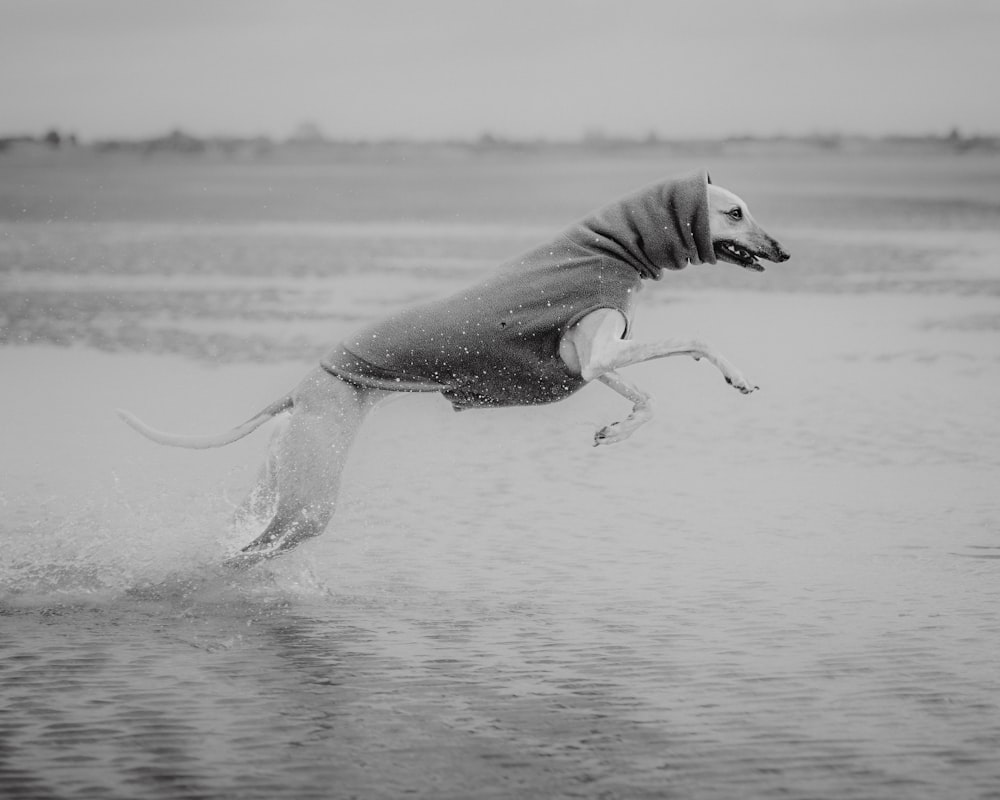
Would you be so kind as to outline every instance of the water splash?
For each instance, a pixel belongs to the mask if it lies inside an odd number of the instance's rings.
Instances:
[[[7,501],[8,520],[1,529],[4,545],[0,566],[0,604],[20,608],[70,604],[106,604],[122,598],[177,604],[291,596],[324,594],[327,590],[303,559],[288,558],[242,574],[222,567],[223,559],[262,527],[262,520],[244,513],[231,523],[226,518],[231,513],[213,492],[179,498],[169,486],[141,498],[130,497],[116,474],[108,492],[84,498],[64,496],[51,497],[41,505]]]

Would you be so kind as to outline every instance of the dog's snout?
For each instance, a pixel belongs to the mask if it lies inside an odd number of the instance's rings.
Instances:
[[[773,261],[777,263],[786,261],[790,259],[790,255],[777,241],[772,239],[771,242],[774,256]]]

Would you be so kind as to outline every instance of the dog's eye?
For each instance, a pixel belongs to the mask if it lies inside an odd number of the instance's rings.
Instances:
[[[740,207],[735,207],[727,213],[730,218],[737,221],[743,219],[743,213]]]

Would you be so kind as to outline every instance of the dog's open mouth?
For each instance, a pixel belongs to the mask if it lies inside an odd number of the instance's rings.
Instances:
[[[722,240],[714,243],[714,249],[717,259],[736,264],[740,266],[754,271],[763,272],[765,267],[758,262],[758,254],[730,240]]]

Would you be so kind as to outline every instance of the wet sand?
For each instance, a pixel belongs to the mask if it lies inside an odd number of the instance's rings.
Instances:
[[[453,285],[489,258],[463,226],[432,229],[431,250],[454,255],[446,270],[399,260],[419,233],[391,226],[380,229],[375,273],[261,275],[252,295],[239,293],[248,278],[216,268],[204,276],[149,270],[122,288],[100,269],[89,279],[29,270],[4,279],[28,310],[16,319],[33,345],[0,347],[0,418],[6,420],[0,457],[0,693],[0,794],[16,798],[375,797],[997,797],[1000,675],[997,670],[1000,430],[1000,309],[995,234],[985,230],[824,229],[805,220],[782,236],[799,259],[763,276],[672,275],[646,293],[636,331],[645,339],[687,333],[711,340],[763,388],[747,398],[728,388],[709,365],[674,359],[630,368],[629,376],[656,396],[658,417],[626,444],[592,449],[592,431],[627,412],[624,401],[598,385],[552,407],[455,414],[439,397],[405,397],[378,410],[362,433],[346,475],[341,508],[328,533],[275,563],[234,575],[217,565],[243,539],[225,527],[232,504],[251,483],[267,442],[265,431],[221,451],[191,452],[155,447],[120,424],[111,409],[123,405],[165,429],[211,433],[242,420],[291,386],[311,366],[312,352],[379,308]],[[287,241],[358,242],[358,234],[293,227]],[[532,236],[534,225],[478,231],[490,248]],[[161,246],[195,236],[197,264],[215,240],[193,222],[182,238],[169,228]],[[873,269],[817,270],[861,253],[880,253]],[[279,252],[277,232],[256,235],[266,255]],[[223,230],[225,242],[243,237],[238,226]]]

